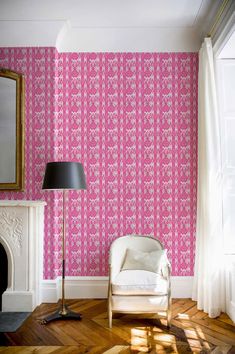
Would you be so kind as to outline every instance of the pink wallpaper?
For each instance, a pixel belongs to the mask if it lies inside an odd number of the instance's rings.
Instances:
[[[111,241],[121,235],[135,233],[157,236],[168,250],[173,269],[173,275],[193,275],[196,210],[197,140],[197,83],[198,57],[197,53],[103,53],[97,54],[66,53],[60,54],[53,48],[1,48],[0,53],[0,66],[13,69],[25,74],[26,82],[26,185],[25,192],[0,192],[0,199],[44,199],[48,202],[45,212],[44,277],[53,280],[60,272],[60,236],[62,220],[61,211],[61,196],[59,192],[42,191],[41,186],[46,161],[71,160],[83,162],[88,181],[88,191],[70,191],[67,207],[68,216],[67,241],[67,275],[107,275],[108,263],[108,252]]]

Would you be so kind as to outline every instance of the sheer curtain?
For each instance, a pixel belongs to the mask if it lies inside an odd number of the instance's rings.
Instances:
[[[195,270],[192,298],[198,302],[198,308],[208,313],[210,317],[217,317],[225,308],[223,254],[222,223],[222,190],[221,167],[220,135],[218,109],[215,80],[212,45],[210,38],[205,38],[199,53],[198,105],[198,176],[197,209],[196,241]]]

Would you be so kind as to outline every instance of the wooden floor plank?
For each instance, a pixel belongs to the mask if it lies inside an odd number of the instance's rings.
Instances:
[[[222,346],[226,344],[228,344],[222,340],[220,336],[217,336],[217,334],[211,330],[207,328],[202,326],[200,327],[195,324],[195,323],[187,321],[188,322],[184,321],[184,322],[173,319],[172,322],[175,326],[180,328],[184,330],[186,333],[188,338],[191,338],[191,333],[195,333],[199,341],[203,342],[204,341],[208,343],[213,344],[217,346]],[[226,339],[229,340],[229,338]]]
[[[58,323],[52,323],[46,327],[50,332],[50,333],[54,335],[57,340],[62,341],[62,344],[71,346],[81,344],[86,344],[88,343],[83,343],[80,332],[77,332],[76,330],[76,334],[75,336],[72,330],[71,332],[71,326],[69,323],[65,322],[66,323],[61,323],[61,321],[56,322]]]
[[[202,311],[197,310],[196,303],[189,299],[173,299],[172,311],[173,315],[172,326],[169,331],[166,326],[166,321],[164,317],[157,318],[151,315],[134,315],[114,314],[113,329],[108,329],[107,300],[90,299],[68,301],[69,307],[74,311],[82,313],[83,317],[81,321],[70,320],[53,322],[43,326],[36,320],[41,316],[46,316],[57,309],[58,304],[41,304],[15,333],[0,334],[0,353],[22,354],[62,354],[81,353],[100,354],[105,352],[113,354],[119,353],[124,354],[129,353],[177,353],[181,354],[188,353],[212,352],[217,349],[222,353],[230,354],[235,353],[235,326],[225,313],[215,319],[210,319],[207,314]]]
[[[220,322],[222,322],[233,326],[235,325],[231,319],[226,315],[228,314],[223,313],[216,319]]]
[[[188,311],[195,306],[195,301],[194,301],[190,299],[186,299],[189,301],[182,300],[184,301],[180,300],[177,303],[173,304],[172,313],[172,317],[174,317],[181,313],[181,314],[186,312],[187,311]]]
[[[210,329],[214,332],[216,336],[220,336],[221,339],[224,338],[224,340],[228,342],[228,344],[235,345],[235,328],[226,324],[226,326],[223,326],[220,322],[215,320],[216,319],[211,319],[207,317],[202,320],[192,319],[193,322],[202,326],[206,327]],[[227,341],[227,337],[228,339],[230,341]]]
[[[20,347],[10,347],[0,348],[0,353],[9,354],[79,354],[86,353],[86,347],[85,349],[80,347],[81,346],[22,346]]]

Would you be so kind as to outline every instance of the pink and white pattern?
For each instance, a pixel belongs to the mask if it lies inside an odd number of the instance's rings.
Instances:
[[[46,162],[56,160],[71,160],[83,162],[88,182],[88,191],[70,191],[67,206],[68,217],[67,240],[67,275],[107,275],[109,245],[114,239],[125,234],[135,234],[154,235],[161,240],[167,249],[172,263],[174,275],[193,275],[196,210],[197,142],[197,87],[198,57],[197,53],[60,53],[53,48],[0,48],[0,66],[24,73],[26,81],[26,179],[25,192],[0,192],[0,199],[45,199],[48,204],[45,215],[44,264],[44,279],[54,279],[60,272],[62,209],[61,193],[40,190]]]

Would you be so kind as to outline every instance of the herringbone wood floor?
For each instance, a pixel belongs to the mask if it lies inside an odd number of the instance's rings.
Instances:
[[[0,353],[25,353],[49,354],[106,353],[110,354],[121,353],[140,353],[144,352],[153,353],[230,353],[235,353],[235,326],[226,314],[222,314],[218,319],[209,319],[205,313],[197,310],[195,302],[189,299],[181,299],[173,300],[173,316],[171,329],[167,331],[165,319],[160,315],[159,320],[153,317],[115,314],[113,322],[113,329],[108,329],[107,312],[107,300],[92,300],[67,300],[68,304],[72,310],[82,313],[83,317],[82,321],[56,321],[44,326],[39,323],[37,319],[45,316],[57,309],[57,304],[41,304],[16,332],[2,334],[0,338]]]

